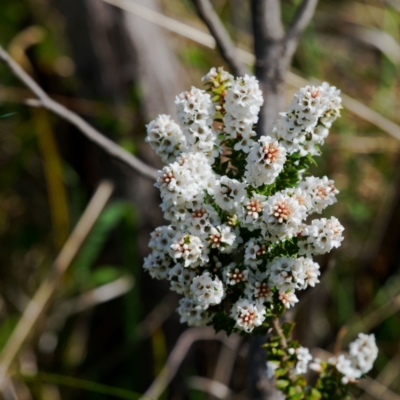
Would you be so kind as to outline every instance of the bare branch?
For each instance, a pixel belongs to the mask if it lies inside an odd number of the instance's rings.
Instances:
[[[281,11],[280,0],[252,0],[253,29],[259,34],[254,36],[254,40],[260,42],[260,43],[281,40],[284,36],[284,30],[281,17]]]
[[[209,29],[216,41],[216,43],[223,57],[229,65],[233,73],[237,76],[242,76],[249,72],[243,63],[239,59],[237,50],[234,44],[228,34],[220,19],[209,0],[193,0],[196,6],[198,13]]]
[[[40,317],[48,306],[54,293],[58,287],[60,280],[70,265],[93,227],[109,199],[113,191],[113,185],[109,182],[102,182],[93,197],[86,209],[52,266],[49,274],[46,279],[42,282],[35,294],[27,306],[16,327],[4,347],[0,357],[0,390],[4,388],[7,383],[7,377],[10,369],[19,352],[31,333],[35,328]]]
[[[211,395],[216,398],[224,400],[225,399],[232,398],[234,394],[230,388],[226,385],[218,381],[198,376],[193,376],[188,379],[187,383],[190,388],[198,390]],[[245,397],[240,395],[235,396],[236,399],[245,399]]]
[[[20,81],[36,95],[38,100],[34,102],[31,101],[27,103],[30,106],[39,106],[53,112],[60,117],[75,126],[90,140],[101,148],[112,157],[120,161],[148,179],[155,180],[158,172],[153,168],[144,163],[102,134],[89,124],[77,114],[64,107],[64,106],[50,98],[36,82],[12,59],[2,46],[0,46],[0,59]]]
[[[309,23],[314,15],[318,0],[304,0],[300,6],[297,11],[295,16],[293,19],[285,37],[285,41],[287,46],[286,53],[287,53],[287,57],[291,58],[296,50],[298,41],[301,34],[305,28]]]
[[[182,333],[167,360],[165,366],[146,392],[139,400],[145,400],[158,399],[164,391],[177,372],[182,362],[189,350],[191,346],[195,341],[204,340],[217,340],[221,341],[226,345],[230,346],[231,342],[236,341],[233,334],[229,339],[224,333],[215,334],[214,329],[208,327],[206,328],[192,328]]]
[[[279,113],[284,107],[284,82],[288,64],[285,54],[285,49],[283,41],[284,37],[284,30],[281,19],[280,0],[251,0],[251,8],[255,55],[256,57],[255,70],[255,74],[260,83],[260,87],[264,96],[264,102],[261,108],[259,116],[259,121],[256,129],[258,136],[268,135]]]
[[[132,2],[122,4],[114,0],[102,0],[126,11],[134,14],[169,31],[194,41],[208,48],[215,49],[215,39],[210,35],[188,25],[142,6]],[[347,111],[384,131],[398,140],[400,140],[400,126],[389,120],[358,101],[342,93],[343,104]],[[285,77],[286,83],[297,89],[302,86],[310,85],[309,81],[289,71],[288,70]],[[249,66],[255,63],[255,55],[247,51],[237,48],[238,59]]]

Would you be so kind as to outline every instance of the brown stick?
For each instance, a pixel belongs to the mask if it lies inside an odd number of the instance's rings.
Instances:
[[[314,15],[318,0],[304,0],[298,9],[296,14],[293,19],[285,37],[286,47],[286,57],[291,59],[297,47],[300,36],[303,31],[309,23]]]
[[[49,274],[41,284],[26,308],[18,323],[7,342],[0,356],[0,390],[4,389],[9,371],[19,352],[31,333],[34,329],[41,315],[48,306],[53,295],[56,290],[61,279],[77,254],[101,213],[109,199],[113,191],[113,184],[106,181],[101,183],[83,214],[52,266]]]
[[[37,100],[33,100],[27,101],[27,105],[34,107],[41,107],[53,112],[60,117],[78,128],[87,138],[98,146],[111,156],[127,165],[141,175],[151,180],[155,180],[157,176],[157,171],[140,160],[109,139],[89,124],[77,114],[71,111],[59,103],[50,98],[47,94],[9,55],[0,45],[0,59],[20,81],[36,95]]]
[[[313,16],[318,0],[304,0],[298,9],[296,14],[286,35],[281,20],[280,5],[278,0],[252,0],[251,5],[255,54],[256,58],[255,71],[264,95],[264,103],[260,112],[260,118],[257,129],[258,135],[269,135],[275,120],[284,108],[284,82],[297,46],[300,35]]]
[[[199,15],[209,29],[216,42],[217,46],[220,51],[222,56],[226,60],[235,76],[242,76],[249,72],[246,66],[239,59],[237,50],[218,15],[216,13],[210,1],[208,0],[193,0]]]
[[[220,334],[215,334],[214,329],[209,327],[207,328],[191,328],[184,332],[179,338],[164,367],[153,383],[139,400],[145,400],[158,399],[164,391],[177,372],[179,367],[189,350],[191,346],[195,341],[204,340],[217,340],[221,341],[227,345],[229,345],[232,338],[227,338],[226,335]]]

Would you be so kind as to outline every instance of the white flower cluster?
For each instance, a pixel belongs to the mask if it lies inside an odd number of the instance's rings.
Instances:
[[[256,187],[266,184],[270,184],[274,182],[276,178],[282,170],[286,160],[286,152],[285,148],[279,145],[278,141],[274,140],[268,136],[264,136],[251,147],[250,153],[247,158],[247,163],[245,177],[249,183]]]
[[[346,355],[342,354],[335,358],[330,358],[329,363],[335,365],[337,370],[343,374],[342,383],[345,384],[355,381],[371,370],[374,362],[378,354],[378,349],[376,345],[374,334],[369,335],[360,333],[357,339],[349,344],[349,354]]]
[[[357,339],[349,344],[349,353],[329,358],[326,364],[333,366],[336,370],[342,374],[341,383],[344,385],[355,382],[371,370],[378,354],[378,349],[376,345],[374,334],[368,335],[361,332]],[[294,368],[294,373],[298,375],[306,373],[308,367],[313,370],[319,373],[323,371],[323,364],[319,358],[313,359],[308,349],[303,347],[297,348],[289,348],[288,353],[295,356],[297,361]],[[279,364],[275,364],[275,368],[279,368]]]
[[[253,128],[258,120],[258,114],[263,101],[262,93],[259,88],[258,81],[253,77],[246,75],[244,77],[233,80],[226,94],[224,106],[225,111],[224,126],[227,136],[236,140],[233,150],[241,151],[248,153],[251,149],[252,142],[251,138],[255,136]]]
[[[162,114],[152,121],[146,126],[147,130],[147,134],[146,141],[153,147],[164,163],[170,163],[175,161],[177,157],[181,152],[186,150],[186,140],[179,125],[173,121],[169,115]]]
[[[189,150],[203,152],[209,155],[214,154],[214,149],[216,134],[212,126],[215,109],[209,94],[202,90],[192,87],[190,91],[182,93],[176,97],[175,102],[179,120],[183,126],[183,132],[185,136]]]
[[[296,291],[315,286],[319,281],[319,265],[311,259],[314,255],[323,254],[341,245],[343,228],[336,218],[313,219],[307,226],[306,221],[312,213],[320,213],[328,206],[336,202],[337,191],[332,180],[310,176],[302,180],[305,170],[300,164],[308,142],[321,144],[326,130],[338,115],[340,103],[337,90],[325,84],[317,88],[308,86],[297,93],[287,113],[282,115],[271,136],[264,136],[257,140],[253,131],[263,99],[257,80],[247,75],[236,79],[221,69],[213,69],[203,78],[209,92],[192,87],[190,91],[178,95],[175,102],[181,128],[169,116],[161,115],[147,125],[149,143],[167,164],[158,174],[157,184],[162,198],[161,208],[171,225],[158,228],[153,232],[149,245],[153,252],[145,259],[144,267],[155,279],[169,279],[173,291],[184,296],[178,310],[182,321],[195,326],[212,323],[228,331],[237,330],[249,332],[263,324],[269,314],[294,306],[298,301]],[[300,371],[307,357],[298,354]],[[287,168],[291,169],[291,174],[285,174]]]
[[[294,354],[295,354],[297,361],[294,370],[295,374],[298,375],[303,374],[307,372],[308,365],[309,363],[312,359],[312,357],[308,349],[304,347],[300,347],[296,349],[292,348],[288,349],[289,354],[293,355]]]
[[[295,95],[286,113],[282,113],[273,130],[273,135],[290,154],[298,152],[303,156],[308,154],[317,155],[318,151],[315,145],[323,145],[332,124],[340,114],[341,104],[340,91],[324,82],[323,84],[317,87],[313,86],[307,86],[299,90]]]

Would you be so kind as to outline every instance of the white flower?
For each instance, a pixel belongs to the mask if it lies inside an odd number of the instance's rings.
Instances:
[[[217,277],[213,280],[209,272],[204,272],[203,274],[194,278],[192,282],[191,287],[192,295],[196,303],[204,307],[207,307],[211,305],[219,304],[222,300],[224,293],[223,283]]]
[[[272,301],[272,291],[270,286],[268,283],[267,277],[268,273],[266,272],[257,271],[254,275],[249,273],[249,282],[246,283],[245,293],[247,297],[251,300],[261,301],[263,303],[268,301]]]
[[[311,176],[312,177],[307,177],[304,181],[299,184],[299,187],[309,195],[312,205],[311,211],[319,213],[328,206],[333,204],[337,201],[335,195],[340,192],[335,188],[333,180],[329,180],[325,175],[322,179]]]
[[[182,274],[185,269],[183,265],[179,263],[176,263],[168,272],[168,279],[171,280],[175,279],[178,280],[179,276]]]
[[[268,266],[268,270],[270,273],[270,280],[273,285],[278,289],[281,294],[287,291],[293,291],[296,289],[300,289],[305,288],[306,282],[305,283],[306,277],[303,261],[305,259],[298,259],[287,257],[280,257],[274,259]]]
[[[190,91],[184,92],[177,96],[175,102],[177,109],[179,121],[184,125],[183,133],[186,139],[187,147],[192,151],[197,151],[205,153],[211,157],[212,163],[216,154],[213,152],[216,138],[216,134],[212,128],[212,126],[215,109],[209,94],[203,90],[192,87]]]
[[[302,157],[308,154],[315,155],[319,155],[316,145],[322,145],[328,134],[328,129],[334,120],[338,117],[341,106],[340,92],[335,87],[331,87],[326,83],[317,87],[313,86],[307,86],[299,90],[295,95],[287,111],[281,114],[274,126],[272,136],[276,138],[285,147],[289,154],[299,152]]]
[[[177,96],[176,95],[175,103],[177,110],[179,119],[182,124],[187,125],[191,124],[194,122],[204,121],[205,125],[212,125],[212,118],[214,114],[214,105],[212,104],[211,97],[206,91],[196,88],[192,86],[190,91],[183,92]]]
[[[175,205],[182,204],[196,200],[202,201],[206,191],[212,193],[215,180],[215,175],[210,166],[205,155],[201,153],[183,153],[178,157],[177,161],[166,166],[160,171],[158,171],[158,177],[155,186],[159,188],[162,197],[165,204],[165,209],[169,208],[170,203]]]
[[[224,224],[216,227],[211,227],[209,232],[208,241],[212,248],[218,248],[222,252],[226,252],[228,253],[235,248],[237,244],[235,243],[236,235],[232,232],[230,227]]]
[[[228,113],[225,116],[224,121],[225,133],[229,135],[233,139],[249,139],[256,136],[256,134],[253,129],[255,123],[258,119],[253,115],[240,115],[236,117]]]
[[[361,333],[358,335],[358,339],[349,344],[349,351],[350,355],[353,359],[353,363],[360,369],[362,373],[367,373],[372,369],[374,361],[377,357],[378,353],[378,349],[376,345],[375,338],[373,334],[369,335]]]
[[[245,174],[246,180],[256,187],[266,184],[270,184],[274,182],[276,178],[282,170],[286,160],[286,151],[284,147],[280,146],[277,141],[268,136],[262,136],[258,141],[253,143],[250,152],[247,157],[246,173]]]
[[[229,268],[229,266],[226,272],[226,283],[230,285],[235,285],[239,283],[247,281],[248,277],[248,270],[242,270],[236,267],[234,263],[233,262],[233,266]]]
[[[245,244],[244,264],[249,266],[254,269],[257,269],[258,267],[262,262],[262,256],[266,254],[267,250],[265,244],[261,244],[257,241],[253,239],[250,240],[250,241]]]
[[[181,261],[185,267],[190,267],[194,268],[208,261],[208,255],[203,252],[203,243],[198,237],[184,233],[178,232],[174,238],[170,247],[170,256],[177,261]]]
[[[238,205],[244,198],[246,194],[245,190],[246,184],[239,181],[235,179],[231,179],[226,176],[222,176],[218,181],[217,179],[214,190],[215,200],[217,204],[221,209],[229,211],[234,210]]]
[[[202,307],[194,302],[191,298],[183,298],[179,301],[180,305],[177,310],[180,315],[180,323],[186,323],[190,326],[194,326],[198,327],[205,326],[210,321],[211,317],[207,311]]]
[[[272,235],[280,239],[287,237],[291,238],[298,233],[299,228],[302,221],[306,216],[306,211],[305,207],[300,205],[294,197],[290,197],[280,192],[268,198],[264,211],[263,217],[267,227],[267,231]]]
[[[309,364],[309,368],[314,371],[319,373],[322,372],[323,368],[321,363],[321,359],[318,358],[314,358],[312,363]]]
[[[215,183],[216,176],[209,164],[209,161],[206,155],[200,152],[189,152],[187,153],[183,153],[178,157],[177,162],[181,168],[181,169],[190,171],[192,176],[192,180],[195,181],[198,186],[205,190],[210,194],[212,194],[213,187]]]
[[[176,230],[171,226],[160,226],[154,230],[151,234],[151,238],[149,242],[149,247],[152,249],[157,251],[161,253],[168,253],[170,245],[172,240],[176,234]]]
[[[291,188],[283,190],[282,193],[291,197],[295,198],[300,205],[305,207],[307,211],[307,213],[310,213],[310,209],[311,211],[313,204],[312,206],[311,196],[308,192],[304,190],[300,187],[295,187],[297,188]],[[301,187],[301,182],[300,185]]]
[[[196,276],[196,272],[193,270],[188,268],[184,268],[182,264],[179,263],[169,270],[168,277],[171,283],[171,290],[177,292],[178,294],[182,294],[186,296],[190,296],[191,294],[190,290],[190,286],[194,277]]]
[[[340,115],[341,106],[342,100],[340,96],[341,91],[335,87],[330,85],[325,81],[320,87],[322,91],[324,96],[328,99],[328,106],[321,119],[322,123],[328,128],[330,128],[332,124]]]
[[[161,158],[164,163],[170,163],[175,161],[177,156],[182,152],[186,150],[186,140],[179,125],[173,121],[169,115],[161,114],[147,125],[146,124],[147,134],[146,140]]]
[[[296,349],[292,348],[288,349],[289,354],[295,354],[297,359],[297,362],[294,369],[295,374],[298,375],[306,373],[308,364],[312,359],[312,357],[310,353],[308,348],[302,347],[300,347]]]
[[[184,202],[176,205],[173,202],[166,199],[163,199],[160,206],[164,214],[165,219],[170,221],[172,225],[176,226],[178,228],[185,219],[187,214],[187,206],[188,202]]]
[[[254,328],[260,326],[265,319],[265,309],[262,303],[256,302],[251,302],[247,299],[239,299],[233,306],[231,310],[231,317],[236,320],[236,327],[247,332],[251,332]]]
[[[186,210],[187,216],[186,214],[185,223],[189,232],[196,236],[197,236],[204,240],[209,236],[211,231],[215,225],[220,225],[220,219],[215,209],[210,205],[202,203],[201,206],[193,207],[190,211]]]
[[[318,263],[313,261],[312,259],[300,257],[298,260],[302,262],[302,266],[305,274],[305,281],[304,286],[300,288],[305,290],[308,286],[315,287],[316,284],[320,282],[318,278],[320,275],[320,267]]]
[[[158,171],[158,177],[155,186],[159,188],[163,200],[168,203],[179,204],[189,201],[194,198],[200,196],[200,198],[204,197],[204,189],[197,184],[197,180],[194,180],[190,170],[182,168],[176,162],[164,167],[162,171]]]
[[[239,151],[241,151],[245,153],[249,153],[253,144],[253,140],[246,138],[242,137],[234,146],[234,150]]]
[[[252,115],[257,116],[260,108],[263,103],[262,91],[259,88],[257,78],[246,75],[244,77],[240,77],[235,80],[227,91],[225,99],[225,108],[228,113],[235,117],[247,115]]]
[[[342,355],[339,355],[335,363],[336,365],[336,369],[344,375],[341,380],[342,384],[347,384],[355,381],[359,378],[361,377],[362,373],[359,369],[355,368],[350,359],[345,356],[346,355],[340,354]]]
[[[279,299],[287,309],[294,306],[298,301],[298,299],[294,293],[290,292],[286,292],[284,293],[280,293],[279,295]]]
[[[217,67],[219,68],[212,67],[208,73],[200,79],[206,84],[211,83],[214,87],[218,87],[220,83],[225,83],[225,87],[229,82],[229,81],[233,80],[233,77],[229,72],[225,71],[223,67]]]
[[[148,271],[151,277],[160,280],[168,278],[168,273],[171,266],[172,265],[170,257],[166,256],[163,254],[154,251],[148,255],[144,260],[143,268]]]
[[[349,344],[349,355],[340,354],[337,358],[334,357],[328,360],[329,363],[335,365],[337,370],[343,374],[342,383],[346,384],[354,382],[372,369],[373,365],[378,353],[378,349],[376,345],[374,335],[368,335],[360,333],[357,339]]]
[[[170,226],[160,226],[151,233],[151,238],[149,242],[149,247],[153,250],[144,260],[143,268],[148,271],[151,276],[156,279],[167,279],[170,269],[173,264],[170,256],[169,255],[169,251],[172,240],[176,234],[176,230]]]
[[[324,218],[318,219],[314,219],[311,224],[304,227],[301,234],[299,242],[298,241],[300,255],[306,255],[310,256],[314,254],[324,254],[331,251],[334,248],[338,248],[343,240],[343,234],[344,228],[334,216],[329,219]]]
[[[244,199],[237,209],[237,214],[241,225],[252,231],[257,228],[258,223],[262,221],[263,211],[267,200],[265,196],[256,193],[251,196]]]

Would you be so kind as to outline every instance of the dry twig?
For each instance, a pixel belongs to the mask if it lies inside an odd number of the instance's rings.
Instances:
[[[218,47],[223,57],[227,62],[236,76],[242,76],[249,72],[238,56],[238,52],[221,21],[221,20],[214,10],[210,0],[193,0],[196,6],[198,12],[201,18],[206,24],[215,40]]]
[[[230,338],[228,338],[222,333],[216,335],[213,328],[191,328],[182,333],[177,342],[174,348],[170,354],[164,367],[153,383],[151,385],[140,400],[147,400],[159,398],[178,371],[179,367],[184,359],[193,343],[200,340],[217,340],[221,341],[226,345],[230,345]]]
[[[251,0],[251,8],[253,25],[254,47],[256,60],[255,65],[255,70],[256,76],[260,83],[264,96],[264,103],[260,112],[260,120],[257,127],[259,136],[266,134],[271,130],[272,126],[280,111],[284,109],[284,82],[299,40],[300,35],[313,16],[318,0],[304,0],[298,9],[295,16],[292,21],[287,33],[285,34],[281,18],[280,0]]]
[[[40,317],[48,306],[54,293],[56,290],[62,277],[65,273],[87,237],[108,201],[113,191],[113,185],[109,182],[102,182],[93,197],[86,209],[52,266],[49,274],[39,287],[32,299],[26,308],[17,325],[0,354],[0,390],[5,387],[10,369],[20,350],[34,329]]]
[[[32,107],[42,107],[54,113],[78,128],[88,139],[100,147],[108,154],[114,158],[124,163],[144,177],[155,181],[157,175],[157,171],[126,151],[121,147],[98,131],[78,115],[52,99],[44,91],[9,55],[0,45],[0,59],[20,81],[36,95],[37,99],[27,100],[26,104]]]
[[[119,0],[102,0],[126,11],[134,14],[169,31],[194,41],[208,48],[214,49],[216,46],[216,41],[213,36],[193,27],[140,5],[132,1],[128,2]],[[346,110],[357,117],[377,127],[400,141],[400,126],[358,101],[343,93],[342,94],[343,104]],[[292,72],[288,71],[285,77],[286,83],[296,88],[310,84],[309,81]],[[255,56],[250,52],[236,47],[237,56],[239,60],[248,65],[253,65],[255,62]],[[233,66],[229,64],[233,71]],[[235,45],[231,42],[231,46]]]
[[[187,383],[190,388],[205,392],[217,398],[222,399],[230,398],[233,394],[229,387],[222,383],[211,379],[198,376],[194,376],[189,378]]]

